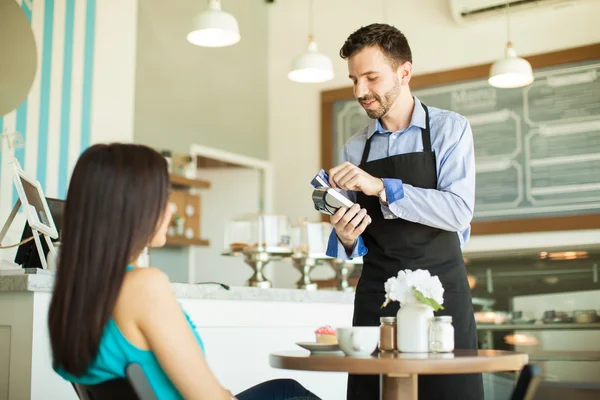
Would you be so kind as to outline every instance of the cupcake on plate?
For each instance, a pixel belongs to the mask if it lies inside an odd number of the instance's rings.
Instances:
[[[326,325],[319,328],[315,331],[316,339],[316,343],[327,344],[338,344],[338,342],[335,328],[328,325]]]

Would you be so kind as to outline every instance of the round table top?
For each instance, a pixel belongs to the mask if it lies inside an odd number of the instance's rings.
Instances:
[[[513,371],[520,370],[528,361],[528,354],[510,351],[492,350],[456,350],[452,353],[403,353],[397,352],[391,353],[381,352],[368,356],[348,357],[341,352],[314,354],[302,351],[276,353],[270,355],[270,365],[276,368],[297,370],[316,371],[345,372],[357,374],[452,374],[490,372]]]

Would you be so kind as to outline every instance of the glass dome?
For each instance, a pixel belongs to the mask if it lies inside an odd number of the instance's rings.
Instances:
[[[291,232],[290,221],[286,216],[257,213],[238,216],[227,222],[225,230],[225,236],[224,241],[225,247],[224,252],[229,253],[238,253],[267,252],[275,254],[284,253],[291,253]]]
[[[327,258],[326,253],[329,237],[333,228],[332,224],[324,222],[311,222],[304,220],[295,222],[292,226],[292,244],[294,253],[294,257],[319,258]]]

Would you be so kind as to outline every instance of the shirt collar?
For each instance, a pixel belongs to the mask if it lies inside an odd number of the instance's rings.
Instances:
[[[425,112],[423,108],[419,99],[415,96],[413,96],[415,102],[410,124],[406,129],[412,126],[419,127],[417,128],[425,129],[426,125],[425,117]],[[368,134],[367,138],[370,138],[373,134],[377,132],[382,133],[393,133],[383,128],[379,119],[375,119],[370,121],[369,127]]]

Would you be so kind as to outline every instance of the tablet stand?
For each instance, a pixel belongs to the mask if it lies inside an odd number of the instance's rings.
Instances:
[[[21,205],[21,200],[18,198],[13,208],[0,233],[0,245],[6,235],[11,224],[16,216]],[[48,268],[42,245],[41,246],[40,233],[37,229],[31,227],[33,236],[39,256],[43,269],[47,269]],[[50,238],[41,232],[41,234],[45,239],[48,246],[49,250],[53,257],[56,257],[56,251],[54,246]]]

